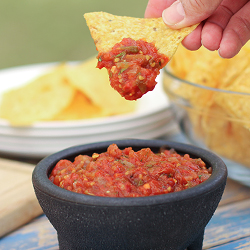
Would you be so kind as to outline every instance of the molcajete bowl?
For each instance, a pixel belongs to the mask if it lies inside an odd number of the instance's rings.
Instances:
[[[227,177],[227,170],[223,161],[216,155],[206,150],[189,145],[159,140],[143,140],[130,139],[126,140],[109,141],[72,147],[51,155],[40,161],[34,170],[32,180],[37,198],[46,216],[57,231],[60,249],[70,250],[85,249],[152,249],[183,250],[183,249],[196,250],[202,249],[203,236],[205,227],[213,215],[217,207],[223,193]],[[48,177],[56,163],[61,159],[68,159],[72,161],[78,154],[91,154],[105,152],[111,143],[116,143],[120,149],[131,147],[135,150],[148,147],[156,153],[163,146],[167,149],[174,148],[178,154],[188,154],[194,158],[201,158],[208,167],[212,167],[212,175],[204,182],[194,187],[182,191],[160,195],[130,198],[101,197],[76,193],[61,188],[53,184]]]

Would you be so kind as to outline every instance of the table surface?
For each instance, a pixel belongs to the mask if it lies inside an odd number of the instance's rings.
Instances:
[[[228,179],[222,199],[214,215],[206,227],[203,245],[203,249],[220,250],[229,250],[233,249],[242,250],[250,250],[250,188],[242,185],[232,180]],[[35,250],[53,249],[58,249],[57,235],[55,230],[47,219],[45,215],[42,215],[27,224],[4,237],[0,239],[0,250],[26,250],[30,249]]]

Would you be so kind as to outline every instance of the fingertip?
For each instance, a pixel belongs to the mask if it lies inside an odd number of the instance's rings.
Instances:
[[[228,59],[233,57],[239,53],[242,47],[242,44],[238,36],[232,31],[230,32],[224,32],[224,34],[221,41],[220,46],[218,50],[219,55],[223,58],[227,58]]]
[[[229,49],[231,48],[225,49],[223,46],[219,48],[218,51],[219,56],[224,59],[228,59],[232,58],[238,54],[240,50],[241,49]]]
[[[222,38],[223,30],[219,25],[207,21],[204,25],[202,29],[201,36],[202,45],[211,51],[214,51],[219,49],[220,43]]]
[[[185,16],[185,12],[182,3],[179,1],[175,1],[170,7],[165,9],[162,13],[162,17],[165,24],[169,26],[173,26],[178,25],[183,19],[184,21]]]
[[[183,39],[182,44],[184,47],[188,49],[194,51],[192,50],[197,50],[201,47],[202,43],[201,42],[201,38],[202,24],[199,24],[196,29]]]

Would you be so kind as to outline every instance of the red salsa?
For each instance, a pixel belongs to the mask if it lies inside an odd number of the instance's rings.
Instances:
[[[159,53],[157,49],[153,43],[149,43],[143,40],[134,40],[130,38],[124,38],[121,42],[116,44],[111,51],[103,53],[103,52],[98,54],[98,62],[97,67],[101,69],[104,67],[108,70],[111,86],[121,94],[125,99],[130,100],[135,100],[139,98],[144,94],[148,92],[153,90],[156,84],[155,80],[161,69],[166,65],[169,60],[165,55]]]
[[[108,147],[107,151],[99,154],[95,153],[91,156],[84,155],[80,155],[75,158],[74,162],[67,160],[60,160],[56,165],[52,171],[49,178],[54,184],[64,189],[79,193],[97,196],[122,197],[134,197],[158,195],[179,191],[193,187],[201,183],[209,178],[211,174],[211,168],[207,169],[205,164],[200,158],[196,159],[192,159],[187,153],[183,156],[178,154],[173,150],[162,149],[156,154],[152,152],[150,148],[144,148],[136,152],[130,147],[120,150],[116,144],[113,144]]]

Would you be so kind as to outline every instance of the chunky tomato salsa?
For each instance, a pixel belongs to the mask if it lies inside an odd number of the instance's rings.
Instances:
[[[187,153],[183,156],[179,155],[173,150],[162,149],[158,154],[153,153],[150,148],[144,148],[136,152],[130,147],[120,150],[116,144],[113,144],[108,147],[107,151],[99,154],[95,153],[91,156],[84,155],[80,155],[75,158],[74,162],[67,160],[60,160],[54,168],[49,178],[55,185],[68,190],[79,193],[97,196],[122,197],[134,197],[158,195],[179,191],[198,185],[209,178],[211,174],[211,168],[207,169],[204,162],[200,159],[192,159]]]
[[[125,38],[120,42],[115,45],[110,52],[102,53],[104,52],[98,54],[98,62],[97,67],[101,69],[104,67],[108,70],[111,86],[121,94],[125,99],[130,100],[135,100],[139,98],[144,94],[149,91],[153,90],[156,84],[155,80],[161,69],[166,65],[169,60],[165,55],[158,53],[157,49],[153,43],[149,43],[143,40],[134,40],[130,38]]]

